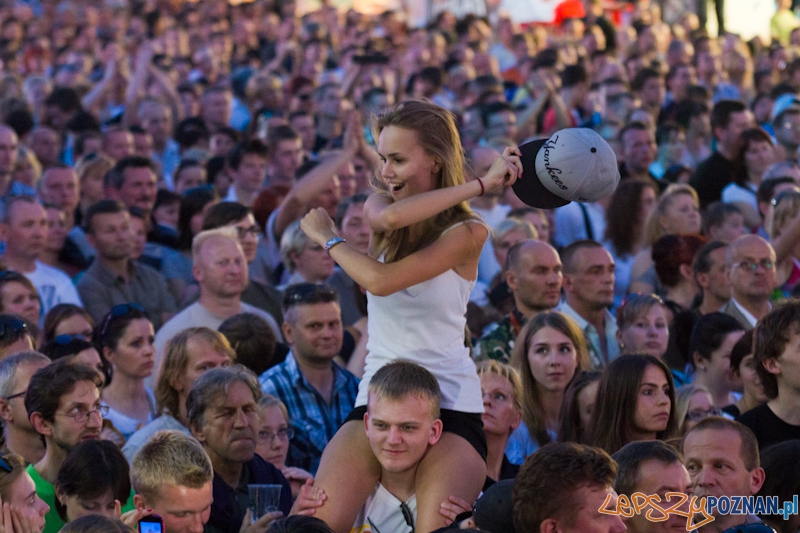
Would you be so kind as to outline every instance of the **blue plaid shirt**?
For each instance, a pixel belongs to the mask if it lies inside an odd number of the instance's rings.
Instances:
[[[358,389],[359,380],[353,374],[333,363],[334,383],[331,402],[329,405],[318,391],[303,376],[291,351],[284,362],[264,372],[259,379],[263,392],[277,397],[286,404],[294,434],[290,444],[286,465],[304,469],[314,474],[318,468],[323,450],[354,407]]]

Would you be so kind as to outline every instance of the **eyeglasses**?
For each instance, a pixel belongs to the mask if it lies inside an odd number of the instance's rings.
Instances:
[[[6,338],[8,336],[18,336],[27,331],[27,326],[24,321],[18,318],[10,316],[2,319],[2,323],[0,323],[0,339]]]
[[[717,408],[713,408],[709,410],[696,410],[688,412],[686,416],[690,421],[696,422],[701,420],[709,416],[720,416],[724,413],[721,409]]]
[[[786,199],[791,197],[796,198],[800,198],[800,190],[794,189],[785,190],[780,193],[774,198],[770,202],[773,207],[777,207],[779,203]]]
[[[6,400],[8,400],[7,401],[15,398],[20,397],[25,395],[27,391],[27,389],[23,391],[3,398]]]
[[[287,441],[294,437],[294,430],[291,428],[282,428],[276,433],[269,431],[259,431],[258,434],[259,439],[267,442],[271,444],[276,437],[281,441]]]
[[[235,226],[237,231],[237,235],[239,239],[244,239],[247,235],[251,235],[257,238],[261,233],[259,227],[255,225],[246,228],[244,227]]]
[[[758,262],[746,260],[738,263],[734,263],[731,267],[738,267],[755,273],[760,265],[764,270],[771,270],[776,266],[773,260],[767,259],[763,259]]]
[[[70,414],[59,413],[55,413],[56,415],[61,416],[73,418],[76,422],[80,423],[84,422],[88,420],[91,414],[98,413],[101,419],[109,414],[110,407],[106,405],[101,405],[89,411],[81,409],[76,410],[74,413]]]
[[[137,311],[141,313],[145,313],[145,309],[141,306],[135,303],[125,303],[127,304],[122,304],[112,307],[109,313],[106,317],[103,324],[100,335],[101,338],[105,336],[108,326],[113,318],[120,318],[126,316],[132,312]]]

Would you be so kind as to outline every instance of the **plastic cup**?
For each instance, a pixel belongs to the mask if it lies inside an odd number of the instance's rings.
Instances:
[[[251,523],[253,523],[266,514],[280,510],[279,509],[282,485],[262,484],[248,484],[249,495],[250,499]]]

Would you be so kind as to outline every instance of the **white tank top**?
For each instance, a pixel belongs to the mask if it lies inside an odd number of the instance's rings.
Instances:
[[[479,380],[474,363],[464,342],[467,303],[475,281],[468,281],[451,269],[431,279],[384,297],[368,294],[368,353],[364,375],[360,383],[356,406],[366,406],[369,380],[383,365],[398,359],[410,360],[426,368],[438,379],[442,394],[441,408],[470,413],[483,413],[483,404]],[[470,222],[483,223],[478,220],[470,219],[451,226],[443,234],[456,227]]]

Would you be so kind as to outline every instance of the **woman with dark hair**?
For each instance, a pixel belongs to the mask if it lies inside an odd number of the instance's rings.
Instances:
[[[29,326],[37,327],[40,317],[41,303],[37,290],[29,279],[20,273],[10,270],[0,271],[0,313],[5,314],[17,315],[26,321]]]
[[[79,335],[88,340],[92,338],[92,334],[95,324],[90,314],[83,308],[74,304],[62,303],[55,306],[49,311],[45,317],[42,333],[42,343],[46,344],[59,335]]]
[[[735,344],[731,352],[730,367],[733,374],[742,384],[742,398],[734,403],[722,408],[723,411],[735,418],[760,405],[768,400],[762,384],[755,367],[753,352],[754,330],[748,330]]]
[[[600,382],[593,424],[590,432],[589,443],[612,454],[630,442],[641,440],[664,440],[675,436],[678,425],[675,412],[675,392],[671,374],[665,363],[652,355],[623,355],[609,363]]]
[[[556,440],[565,393],[577,373],[589,367],[588,349],[583,334],[577,324],[570,318],[558,312],[538,314],[524,326],[517,339],[511,357],[512,365],[520,371],[523,387],[522,402],[522,423],[512,434],[505,452],[513,464],[521,464],[527,456],[543,445]]]
[[[121,509],[132,497],[129,465],[123,454],[113,443],[106,440],[88,440],[78,444],[70,450],[59,470],[55,484],[55,506],[59,516],[67,523],[88,515],[99,515],[112,519],[122,518],[123,522],[135,527],[139,519],[150,514],[145,510],[128,512],[120,518]]]
[[[580,371],[565,392],[561,418],[561,423],[558,436],[558,442],[573,442],[582,444],[586,441],[594,415],[598,388],[602,373],[598,371]]]
[[[646,246],[645,224],[657,202],[658,187],[651,181],[626,180],[621,182],[611,197],[606,213],[606,229],[604,237],[604,245],[614,259],[615,267],[614,308],[618,307],[629,290],[631,270],[636,254]]]
[[[703,236],[695,234],[683,235],[672,234],[662,237],[652,245],[652,257],[658,279],[664,291],[664,303],[671,314],[668,318],[670,324],[674,316],[690,307],[699,290],[693,276],[692,264],[698,251],[707,241]]]
[[[736,203],[744,212],[748,225],[759,225],[760,219],[756,194],[764,173],[770,165],[777,161],[773,140],[766,131],[759,127],[746,129],[740,134],[734,160],[736,170],[733,176],[733,181],[724,188],[721,195],[721,200],[725,203]]]
[[[734,392],[736,385],[733,379],[731,363],[731,355],[733,348],[745,333],[743,326],[735,319],[729,315],[717,312],[702,316],[695,325],[691,334],[689,348],[690,360],[695,370],[695,384],[706,388],[711,394],[714,407],[721,408],[739,401],[740,396]]]
[[[126,439],[136,431],[157,416],[156,403],[154,393],[145,387],[145,379],[152,375],[155,363],[154,331],[152,323],[143,308],[135,304],[122,304],[113,307],[100,326],[96,329],[95,342],[102,350],[102,354],[111,365],[113,379],[102,391],[103,402],[111,408],[106,417],[122,435]]]

